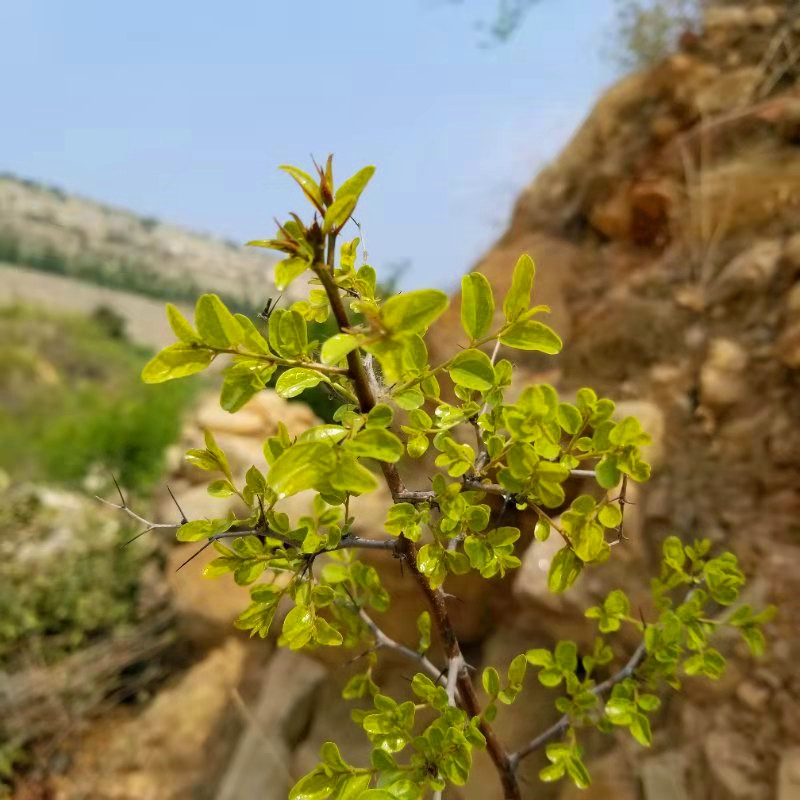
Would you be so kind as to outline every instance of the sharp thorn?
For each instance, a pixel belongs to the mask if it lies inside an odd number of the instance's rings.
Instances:
[[[213,540],[210,540],[205,544],[198,550],[181,564],[177,567],[175,571],[177,572],[179,571],[198,556],[206,549],[211,545]]]
[[[126,547],[147,533],[152,531],[153,527],[151,526],[138,533],[134,536],[122,544],[121,547]]]

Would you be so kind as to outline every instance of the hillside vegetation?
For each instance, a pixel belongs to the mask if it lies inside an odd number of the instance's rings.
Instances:
[[[59,189],[9,175],[0,175],[0,261],[52,273],[62,274],[105,286],[177,301],[192,301],[203,291],[215,291],[241,309],[259,309],[270,294],[276,293],[272,275],[274,260],[260,251],[244,248],[235,243],[189,232],[151,217],[145,217],[68,194]]]
[[[14,481],[29,480],[54,482],[69,486],[80,486],[94,473],[104,483],[113,472],[125,487],[147,491],[163,472],[164,449],[180,435],[181,414],[191,397],[191,387],[144,387],[139,380],[139,370],[148,352],[126,341],[115,316],[99,311],[92,319],[44,314],[39,310],[17,307],[0,308],[0,417],[0,466]]]

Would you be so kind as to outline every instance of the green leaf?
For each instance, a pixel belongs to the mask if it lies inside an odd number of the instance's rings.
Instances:
[[[572,585],[580,574],[583,564],[569,546],[565,546],[556,554],[551,563],[548,575],[548,588],[555,593],[562,593]]]
[[[574,405],[563,402],[558,406],[558,421],[563,430],[568,434],[573,435],[577,434],[581,427],[583,422],[580,412]]]
[[[575,672],[578,663],[577,654],[577,645],[571,641],[559,641],[556,646],[554,653],[554,660],[557,666],[564,672]]]
[[[360,196],[375,171],[375,167],[369,166],[364,168],[342,184],[336,192],[335,199],[325,213],[323,227],[323,233],[336,232],[345,224],[355,209]]]
[[[179,541],[186,542],[195,542],[202,539],[206,539],[213,534],[214,525],[208,520],[195,520],[183,524],[177,531],[176,536]]]
[[[334,789],[338,779],[336,775],[328,775],[318,767],[316,770],[302,778],[293,788],[289,794],[288,800],[324,800],[329,797]]]
[[[664,541],[662,546],[664,561],[673,569],[677,571],[682,571],[686,558],[683,546],[679,538],[675,536],[669,536]]]
[[[622,514],[619,506],[612,504],[601,507],[598,513],[598,518],[601,524],[607,528],[615,528],[622,522]]]
[[[533,286],[535,271],[535,264],[529,255],[523,254],[518,260],[515,267],[510,288],[505,298],[503,307],[505,317],[508,322],[514,322],[527,311],[530,305],[530,297]]]
[[[754,657],[759,657],[763,656],[766,649],[766,642],[765,637],[762,631],[755,627],[742,627],[740,630],[741,635]]]
[[[367,428],[387,428],[392,424],[394,413],[390,405],[379,403],[371,409],[367,416],[366,425]]]
[[[310,607],[298,605],[289,611],[283,623],[282,638],[287,647],[293,650],[301,649],[313,639],[315,623],[313,611]]]
[[[437,544],[426,544],[419,549],[417,559],[417,564],[420,571],[428,577],[433,588],[436,588],[442,584],[446,576],[447,571],[443,548]]]
[[[569,776],[578,788],[582,789],[589,788],[591,781],[590,776],[585,766],[577,753],[573,752],[573,756],[566,761],[566,768]]]
[[[543,768],[539,772],[539,776],[540,780],[546,783],[553,782],[561,779],[564,775],[566,771],[566,766],[564,761],[558,761]],[[290,800],[294,800],[292,797]]]
[[[496,697],[500,691],[501,686],[499,673],[495,668],[490,666],[484,669],[482,675],[482,683],[484,690],[489,697],[492,698]]]
[[[527,659],[525,654],[521,654],[514,657],[511,662],[508,669],[508,681],[511,686],[516,687],[520,687],[527,671]]]
[[[188,343],[199,342],[200,338],[193,328],[176,306],[171,303],[167,303],[166,306],[167,317],[171,328],[176,336],[180,341]]]
[[[243,330],[244,336],[242,342],[248,351],[257,354],[268,355],[270,352],[268,344],[261,333],[249,318],[237,312],[234,316],[241,326]]]
[[[549,354],[557,354],[562,348],[562,342],[560,338],[551,328],[535,320],[523,320],[515,323],[501,334],[499,338],[501,343],[517,349],[543,352]]]
[[[534,530],[534,536],[538,541],[545,542],[549,537],[551,528],[549,521],[543,519],[539,519],[536,524]]]
[[[417,627],[420,637],[418,648],[418,652],[423,653],[427,652],[431,645],[431,636],[432,626],[430,613],[426,611],[422,611],[417,620]]]
[[[235,413],[256,394],[264,389],[266,382],[277,369],[274,365],[264,364],[254,368],[250,369],[245,362],[238,362],[226,370],[220,393],[220,406],[230,413]]]
[[[202,294],[197,301],[195,311],[195,322],[200,336],[204,342],[218,349],[232,348],[243,340],[244,332],[240,324],[216,294]]]
[[[394,296],[385,302],[381,310],[381,320],[385,328],[391,332],[406,333],[410,332],[423,333],[433,321],[443,313],[449,303],[447,294],[439,290],[430,289],[413,291]]]
[[[424,404],[425,398],[423,394],[419,389],[413,388],[398,393],[392,396],[398,406],[405,410],[413,410],[417,409]]]
[[[278,395],[284,398],[291,398],[297,396],[307,389],[315,387],[321,382],[327,380],[322,374],[311,369],[298,367],[286,370],[276,381],[275,388]]]
[[[337,200],[347,196],[353,197],[358,200],[364,189],[375,172],[375,166],[366,166],[342,183],[335,194],[335,199]]]
[[[403,444],[397,436],[389,431],[381,428],[368,428],[361,431],[351,440],[346,443],[347,450],[357,457],[367,457],[390,463],[396,463],[402,456],[404,452]]]
[[[344,360],[348,354],[358,347],[358,340],[354,335],[341,333],[333,336],[326,340],[321,349],[321,359],[324,364],[334,365]]]
[[[453,382],[457,385],[483,392],[487,391],[493,386],[495,378],[493,365],[488,355],[479,349],[468,349],[461,352],[453,358],[448,367],[448,371]]]
[[[322,213],[324,209],[323,201],[320,188],[316,181],[305,172],[291,165],[283,165],[279,168],[288,173],[298,184],[304,193],[315,207]]]
[[[336,461],[333,470],[329,475],[330,484],[335,489],[357,495],[373,491],[377,488],[377,482],[373,474],[359,463],[354,456],[347,452],[340,451],[336,455]]]
[[[638,695],[637,702],[640,708],[647,712],[654,712],[660,707],[661,703],[660,699],[654,694],[645,693]]]
[[[342,645],[343,641],[342,634],[334,628],[324,618],[317,618],[315,626],[314,637],[315,643],[324,646],[337,646]]]
[[[211,482],[208,486],[207,491],[210,496],[220,498],[230,497],[236,493],[234,488],[228,480],[224,479],[220,479]]]
[[[490,283],[484,275],[478,272],[472,272],[462,277],[461,320],[464,330],[473,342],[483,338],[490,328],[493,320],[495,307],[493,295]]]
[[[649,720],[644,714],[635,713],[633,716],[629,729],[634,738],[643,746],[648,747],[652,745],[652,737]]]
[[[599,485],[605,489],[611,489],[618,485],[621,478],[621,474],[617,464],[616,456],[610,455],[605,455],[598,464],[595,469],[596,478]]]
[[[549,650],[543,648],[529,649],[525,655],[529,664],[545,668],[550,668],[553,664],[553,656]]]
[[[358,775],[350,775],[340,779],[340,783],[337,787],[337,793],[332,796],[332,800],[360,800],[369,786],[372,778],[370,773]]]
[[[337,462],[330,444],[320,442],[304,442],[296,444],[281,454],[272,465],[267,478],[272,489],[281,497],[292,495],[304,490],[314,488],[319,484],[326,482]]]
[[[144,382],[150,384],[160,383],[170,380],[195,374],[207,368],[216,355],[213,350],[186,343],[179,342],[162,350],[147,363],[142,371],[141,377]]]
[[[275,268],[274,278],[276,287],[279,291],[283,291],[298,277],[309,267],[309,262],[305,259],[297,257],[291,257],[278,262]]]

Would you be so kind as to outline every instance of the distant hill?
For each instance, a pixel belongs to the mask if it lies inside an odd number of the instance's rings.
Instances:
[[[258,308],[275,291],[272,275],[275,259],[263,250],[249,249],[209,236],[190,232],[164,222],[69,194],[59,189],[6,174],[0,174],[0,261],[86,280],[97,284],[170,300],[191,301],[202,291],[214,291],[240,308]]]

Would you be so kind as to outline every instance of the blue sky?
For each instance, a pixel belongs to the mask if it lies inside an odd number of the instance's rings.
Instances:
[[[0,129],[0,169],[62,186],[66,190],[241,242],[271,234],[273,218],[292,209],[305,212],[302,196],[276,168],[281,162],[310,167],[310,153],[321,159],[333,151],[340,181],[366,162],[378,166],[359,211],[372,264],[379,270],[407,261],[410,265],[401,282],[404,287],[451,286],[502,231],[517,193],[560,149],[615,71],[600,53],[613,21],[613,0],[545,0],[531,10],[521,30],[507,44],[485,48],[474,24],[494,11],[496,0],[468,0],[453,6],[445,0],[316,0],[272,1],[138,0],[132,3],[103,0],[10,0],[1,4],[0,99],[4,119]]]

